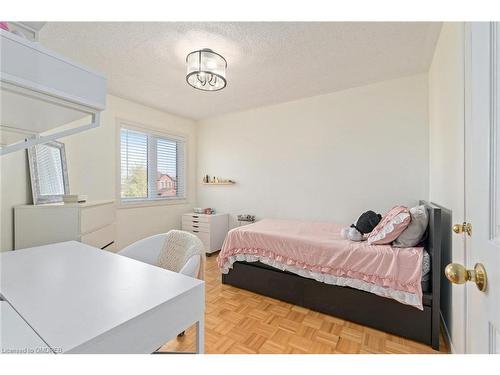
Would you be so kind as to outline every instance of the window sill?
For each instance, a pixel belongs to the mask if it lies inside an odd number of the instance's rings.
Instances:
[[[130,202],[124,202],[119,198],[118,200],[117,209],[129,209],[140,208],[151,207],[162,206],[181,205],[185,205],[190,203],[187,198],[172,199],[160,200],[162,199],[154,200],[141,200]]]

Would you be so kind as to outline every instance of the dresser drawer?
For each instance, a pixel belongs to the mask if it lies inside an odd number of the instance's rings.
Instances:
[[[186,231],[204,233],[210,233],[210,232],[209,228],[202,227],[198,227],[195,225],[187,225],[183,224],[182,226],[182,230]]]
[[[103,204],[99,205],[81,208],[81,215],[80,219],[81,233],[84,234],[94,231],[107,225],[112,224],[115,220],[115,209],[114,204]]]
[[[81,236],[81,242],[94,247],[102,248],[108,245],[113,242],[114,242],[115,238],[115,225],[111,224],[92,232],[85,234]]]
[[[183,221],[186,220],[202,223],[208,223],[210,222],[210,218],[209,217],[205,215],[190,214],[186,214],[184,215],[183,216]]]
[[[212,253],[221,249],[224,240],[228,230],[228,215],[223,213],[213,214],[209,215],[203,214],[188,213],[183,215],[181,221],[182,225],[182,229],[198,236],[204,244],[207,253]]]
[[[182,226],[183,230],[197,230],[201,232],[210,232],[210,225],[207,223],[200,222],[196,222],[185,220],[182,221]]]
[[[108,228],[102,229],[115,223],[115,205],[113,201],[90,201],[81,203],[58,203],[39,205],[21,205],[15,207],[15,226],[15,248],[17,249],[73,240],[86,242],[94,246],[101,247],[114,240],[115,236],[108,234],[115,231]],[[94,232],[104,229],[98,233]]]

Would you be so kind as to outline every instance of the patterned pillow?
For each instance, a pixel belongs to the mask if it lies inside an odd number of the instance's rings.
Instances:
[[[378,245],[389,244],[395,240],[408,226],[411,220],[411,216],[408,208],[404,206],[395,206],[386,214],[370,234],[368,238],[368,244],[373,245]]]

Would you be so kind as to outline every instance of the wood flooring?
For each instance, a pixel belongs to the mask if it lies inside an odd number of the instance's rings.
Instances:
[[[216,263],[217,253],[206,259],[206,305],[205,328],[205,352],[217,354],[253,354],[260,353],[283,354],[311,354],[315,353],[372,354],[378,353],[401,354],[416,354],[449,353],[442,335],[440,339],[440,351],[435,351],[429,346],[366,327],[347,321],[227,285],[221,284],[221,276]],[[195,352],[195,330],[192,326],[185,335],[168,342],[159,351]]]

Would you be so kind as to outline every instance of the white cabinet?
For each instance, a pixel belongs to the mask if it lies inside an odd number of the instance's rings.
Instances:
[[[96,201],[84,203],[66,204],[61,203],[38,205],[23,205],[14,207],[15,235],[14,241],[15,249],[19,249],[59,242],[74,240],[96,247],[113,251],[115,239],[115,206],[113,201]]]
[[[204,244],[206,252],[209,254],[221,249],[223,243],[228,231],[228,214],[214,214],[210,215],[202,214],[188,213],[183,215],[182,220],[182,230],[195,234]]]
[[[58,54],[44,48],[38,43],[27,40],[4,30],[0,30],[0,100],[2,107],[0,114],[0,155],[18,150],[90,129],[98,126],[100,112],[105,109],[106,93],[106,81],[105,77]]]

